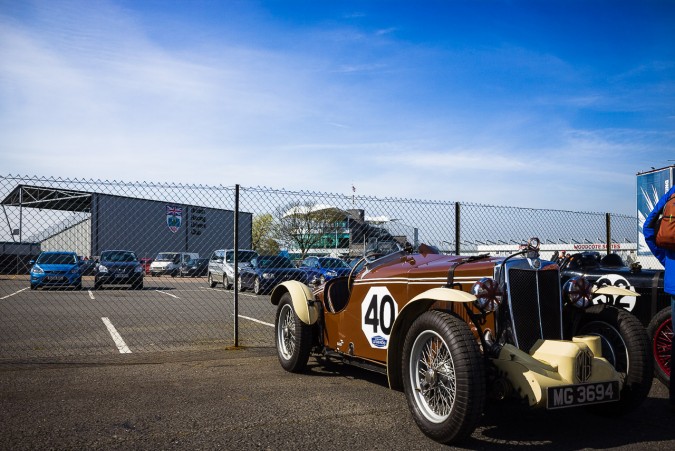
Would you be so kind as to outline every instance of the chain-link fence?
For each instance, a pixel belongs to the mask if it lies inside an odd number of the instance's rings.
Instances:
[[[36,357],[221,348],[234,345],[273,346],[275,310],[266,295],[280,280],[295,279],[310,283],[346,274],[358,258],[427,243],[446,253],[508,255],[529,237],[541,238],[543,257],[581,251],[618,252],[628,263],[636,259],[638,220],[629,216],[492,206],[455,202],[384,198],[262,188],[116,182],[32,177],[0,176],[0,197],[3,226],[0,231],[0,358]]]

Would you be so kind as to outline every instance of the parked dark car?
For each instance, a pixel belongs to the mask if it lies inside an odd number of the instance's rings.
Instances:
[[[304,258],[299,268],[306,272],[310,283],[316,282],[322,284],[335,277],[347,276],[352,268],[345,262],[339,258],[327,257],[312,257]]]
[[[255,294],[263,294],[269,292],[273,287],[282,282],[292,280],[308,283],[306,272],[295,267],[290,258],[283,256],[270,256],[262,255],[251,260],[250,265],[240,269],[238,280],[239,291],[244,291],[251,288]]]
[[[99,289],[107,284],[116,285],[129,285],[134,289],[143,289],[143,283],[144,271],[142,266],[134,252],[125,250],[107,250],[102,252],[101,256],[96,268],[94,288]]]
[[[81,273],[77,255],[73,252],[61,251],[41,252],[36,261],[30,261],[32,267],[30,271],[30,288],[35,289],[46,286],[59,287],[72,287],[76,289],[81,289],[82,285]]]
[[[199,258],[197,259],[192,259],[185,263],[181,265],[180,276],[183,277],[201,277],[207,274],[208,270],[209,258]]]
[[[670,377],[670,358],[671,346],[668,338],[672,335],[672,325],[670,315],[670,295],[664,292],[664,270],[642,269],[639,264],[627,265],[618,254],[613,253],[602,256],[599,252],[583,252],[569,255],[560,261],[561,279],[563,284],[572,277],[582,276],[596,285],[610,285],[628,289],[641,295],[639,296],[627,296],[595,295],[591,301],[595,304],[609,304],[629,311],[637,317],[648,330],[652,343],[652,348],[655,360],[655,375],[667,385]]]

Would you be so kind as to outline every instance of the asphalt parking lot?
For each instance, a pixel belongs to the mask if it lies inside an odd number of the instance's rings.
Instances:
[[[403,393],[388,390],[384,376],[338,364],[326,368],[311,361],[309,372],[298,375],[282,371],[272,348],[252,348],[239,350],[190,353],[121,354],[104,362],[88,359],[41,363],[0,363],[0,395],[1,449],[409,449],[440,449],[444,447],[427,439],[412,422]],[[521,406],[490,404],[473,436],[461,446],[466,449],[605,449],[675,450],[675,416],[668,410],[666,388],[656,380],[649,397],[639,410],[620,418],[602,418],[580,410],[550,412],[530,410]]]
[[[384,376],[337,364],[324,368],[311,359],[309,372],[299,375],[284,372],[278,363],[273,344],[274,310],[267,297],[242,293],[240,309],[242,349],[231,349],[232,293],[221,288],[209,289],[203,279],[172,279],[147,277],[144,291],[112,289],[72,291],[63,290],[31,291],[22,279],[0,279],[0,405],[0,449],[165,449],[169,448],[226,449],[439,449],[444,448],[426,438],[415,426],[402,393],[389,390]],[[551,412],[535,411],[512,404],[490,404],[473,436],[461,446],[470,449],[675,449],[675,416],[669,411],[666,388],[655,379],[650,396],[640,409],[622,418],[602,418],[581,410]],[[102,318],[109,320],[130,352],[123,352]],[[10,355],[20,349],[26,354],[18,357]]]
[[[213,289],[209,288],[205,278],[146,277],[144,290],[131,290],[120,287],[109,286],[102,290],[93,290],[93,278],[85,278],[83,290],[55,289],[29,290],[27,277],[0,276],[0,358],[37,358],[88,355],[108,355],[127,352],[187,351],[221,349],[234,344],[234,296],[232,290],[224,290],[221,285]],[[273,329],[275,309],[269,301],[269,296],[257,296],[244,291],[239,298],[239,344],[249,346],[274,346]]]

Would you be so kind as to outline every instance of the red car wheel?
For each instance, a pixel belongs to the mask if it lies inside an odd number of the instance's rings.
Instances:
[[[655,375],[665,386],[669,384],[671,372],[671,359],[673,332],[671,313],[671,307],[666,307],[657,313],[651,321],[648,328],[648,332],[652,340],[652,347],[655,365]]]

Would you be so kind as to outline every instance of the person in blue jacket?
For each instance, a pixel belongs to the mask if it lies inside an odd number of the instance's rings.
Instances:
[[[660,199],[646,219],[643,229],[644,237],[647,244],[654,256],[662,263],[665,268],[664,283],[664,291],[671,295],[671,321],[675,316],[675,250],[669,250],[658,247],[655,241],[655,229],[656,221],[663,210],[665,205],[668,200],[675,192],[675,185],[664,195]],[[675,363],[675,346],[671,345],[671,372],[669,394],[671,408],[675,413],[675,378],[673,372],[673,366]],[[675,334],[672,341],[675,345]]]

